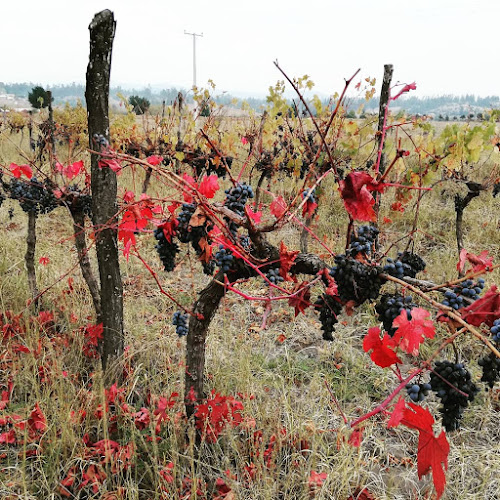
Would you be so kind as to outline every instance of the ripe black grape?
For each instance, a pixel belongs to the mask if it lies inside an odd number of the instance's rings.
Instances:
[[[384,329],[390,336],[394,336],[397,329],[393,327],[393,321],[400,315],[401,311],[406,310],[408,320],[412,320],[411,311],[417,305],[412,302],[412,296],[408,295],[404,297],[399,294],[384,294],[380,297],[380,301],[376,304],[375,309],[378,314],[379,320],[383,322]]]
[[[323,294],[315,303],[316,308],[319,309],[319,318],[322,325],[321,328],[323,331],[323,340],[333,341],[334,325],[338,322],[337,318],[342,309],[342,305],[337,298],[327,294]]]
[[[473,401],[476,395],[479,390],[472,381],[470,373],[465,367],[463,363],[454,363],[450,361],[437,361],[434,370],[430,376],[430,384],[433,390],[441,400],[442,405],[439,410],[442,416],[442,423],[447,431],[452,431],[456,430],[460,427],[460,423],[463,413],[469,402]],[[457,389],[465,394],[459,393]]]
[[[492,351],[489,355],[479,359],[478,363],[482,368],[482,376],[481,381],[487,384],[491,388],[493,388],[495,384],[500,378],[500,360]]]
[[[358,253],[363,253],[369,256],[372,254],[372,251],[379,232],[378,228],[371,226],[362,226],[358,228],[357,233],[352,236],[349,247],[347,252],[349,256],[355,257]]]
[[[354,301],[358,306],[367,300],[375,300],[378,296],[383,282],[379,276],[380,269],[378,267],[366,264],[342,254],[335,256],[335,266],[331,269],[330,273],[334,278],[338,287],[340,298],[345,301]]]
[[[418,402],[422,402],[429,393],[432,388],[429,383],[424,383],[414,384],[410,383],[406,385],[407,393],[409,397],[412,401],[416,403]]]
[[[410,252],[398,252],[398,257],[394,260],[391,258],[387,258],[387,262],[384,268],[384,272],[390,275],[400,279],[406,276],[413,278],[415,278],[418,272],[423,271],[426,265],[425,261],[419,256]]]
[[[493,336],[492,340],[495,342],[500,343],[500,318],[499,318],[495,320],[494,319],[493,325],[490,330],[490,331]]]
[[[173,314],[172,324],[177,327],[176,328],[176,333],[180,336],[186,336],[188,333],[187,318],[187,314],[183,314],[179,311],[178,311]]]
[[[234,257],[230,250],[225,248],[221,244],[218,251],[215,256],[216,265],[219,267],[220,271],[226,274],[231,270],[234,263]]]
[[[16,178],[12,178],[9,184],[4,184],[4,188],[8,191],[10,198],[14,199],[18,201],[23,211],[27,213],[44,214],[48,213],[55,209],[60,204],[54,195],[52,189],[47,180],[42,183],[35,176],[29,181],[23,181]]]
[[[171,240],[170,242],[166,237],[162,226],[158,226],[153,233],[155,237],[158,242],[155,247],[162,263],[164,266],[165,271],[170,272],[175,268],[175,260],[176,256],[179,251],[179,248],[177,244]]]
[[[226,195],[225,205],[231,210],[240,216],[244,216],[244,208],[249,198],[253,198],[254,196],[253,188],[245,183],[241,184],[238,184],[232,188],[225,191]]]
[[[270,282],[273,284],[277,284],[284,281],[284,279],[280,274],[280,268],[279,266],[269,269],[265,274],[269,281],[265,281],[266,285],[270,286],[269,283]]]
[[[451,307],[456,310],[468,305],[472,302],[478,299],[483,290],[485,282],[481,277],[475,284],[471,278],[454,286],[452,290],[447,290],[444,294],[445,298],[442,303],[447,306]]]

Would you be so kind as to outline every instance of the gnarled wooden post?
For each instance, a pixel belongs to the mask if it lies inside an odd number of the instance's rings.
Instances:
[[[111,360],[118,358],[123,352],[124,345],[123,330],[123,292],[120,272],[117,239],[117,204],[116,200],[117,190],[117,174],[108,168],[100,169],[98,165],[99,155],[91,154],[91,177],[93,221],[96,233],[96,247],[101,287],[101,314],[99,319],[103,324],[103,340],[101,348],[103,369],[105,369]],[[113,40],[115,33],[116,23],[112,12],[107,9],[95,15],[89,27],[90,33],[90,56],[87,70],[85,95],[87,104],[88,124],[91,150],[98,147],[93,140],[95,135],[101,136],[109,142],[109,112],[108,108],[110,72]]]

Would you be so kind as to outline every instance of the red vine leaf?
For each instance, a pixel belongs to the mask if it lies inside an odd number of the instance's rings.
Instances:
[[[360,447],[363,437],[363,428],[357,428],[355,429],[354,429],[349,437],[348,442],[348,444],[354,447]]]
[[[32,173],[32,169],[27,165],[18,165],[14,163],[11,163],[9,168],[15,178],[19,178],[23,175],[24,175],[29,179],[31,179],[33,174]]]
[[[400,398],[388,423],[388,427],[395,427],[400,424],[404,425],[419,432],[418,451],[417,457],[418,463],[417,470],[419,479],[426,475],[432,471],[434,487],[435,487],[438,499],[442,496],[446,482],[445,471],[448,467],[448,456],[450,448],[444,430],[436,439],[433,429],[434,419],[428,409],[422,407],[412,403],[407,408],[403,398]]]
[[[148,157],[147,156],[146,161],[151,165],[156,166],[160,164],[163,160],[163,157],[158,155],[153,155]]]
[[[370,191],[378,191],[382,192],[385,186],[384,184],[378,184],[367,172],[353,172],[340,182],[340,192],[346,209],[349,214],[354,220],[367,221],[372,221],[376,220],[376,215],[373,209],[375,201]]]
[[[435,328],[432,320],[426,319],[430,316],[430,312],[422,308],[415,308],[411,310],[412,319],[409,321],[406,310],[401,311],[400,315],[393,321],[393,326],[398,328],[393,338],[394,344],[407,353],[414,356],[418,355],[419,347],[422,342],[427,338],[433,338],[435,334]]]
[[[391,100],[395,100],[399,98],[402,94],[409,92],[411,90],[416,90],[416,83],[414,82],[410,84],[406,84],[400,92],[393,97],[392,96]]]
[[[307,286],[309,282],[305,281],[304,282],[296,284],[293,290],[293,296],[289,300],[289,305],[295,308],[295,318],[300,313],[304,313],[306,309],[310,306],[310,287]]]
[[[200,238],[200,239],[198,243],[200,248],[201,248],[201,252],[199,256],[199,260],[202,262],[209,263],[212,258],[212,245],[210,245],[205,237]]]
[[[280,219],[286,212],[287,205],[286,204],[282,196],[280,194],[277,198],[276,196],[270,206],[270,210],[272,214],[276,219]]]
[[[296,257],[300,252],[298,251],[289,251],[285,244],[281,240],[280,245],[280,274],[284,280],[288,280],[292,279],[288,275],[288,273],[291,268],[292,267]]]
[[[386,333],[382,339],[380,337],[380,329],[377,327],[373,327],[368,330],[363,342],[363,349],[366,353],[372,350],[370,356],[373,362],[378,366],[385,368],[397,363],[401,363],[401,361],[395,352],[391,348],[393,345],[393,341],[390,336]]]
[[[338,296],[338,287],[336,283],[334,278],[331,275],[329,269],[325,267],[320,272],[320,273],[322,277],[327,283],[327,287],[325,291],[326,294],[332,296]]]
[[[79,174],[83,167],[83,161],[81,160],[67,166],[62,165],[61,163],[57,162],[55,166],[56,170],[66,177],[70,180],[74,178]]]
[[[470,305],[462,310],[462,318],[470,324],[474,326],[480,326],[483,322],[490,327],[493,326],[493,322],[500,317],[500,294],[494,284],[485,294],[483,297],[475,301]]]
[[[258,211],[254,212],[251,207],[246,206],[245,208],[246,214],[255,224],[259,224],[261,220],[262,216],[262,212]]]
[[[120,163],[113,159],[102,159],[98,161],[98,167],[101,169],[107,167],[108,167],[114,172],[117,174],[122,170],[122,165],[121,167]]]
[[[182,177],[183,181],[184,181],[187,186],[183,187],[183,193],[184,201],[187,203],[191,203],[193,200],[191,193],[192,190],[187,187],[188,186],[190,186],[196,189],[197,188],[197,184],[193,177],[186,173],[184,173]]]
[[[472,272],[479,272],[487,270],[487,268],[491,268],[493,264],[493,259],[488,257],[488,251],[484,251],[477,255],[470,253],[465,249],[462,249],[460,253],[459,261],[457,264],[457,269],[460,273],[464,271],[466,261],[470,262],[473,266]]]
[[[204,177],[200,184],[199,188],[199,192],[206,197],[210,199],[214,197],[215,194],[220,188],[217,175],[211,175],[208,177]]]

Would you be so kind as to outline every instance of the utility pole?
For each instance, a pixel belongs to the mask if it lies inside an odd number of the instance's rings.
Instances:
[[[193,37],[193,88],[196,87],[196,37],[203,37],[203,33],[199,34],[195,33],[190,33],[185,30],[184,29],[184,34],[189,35]]]

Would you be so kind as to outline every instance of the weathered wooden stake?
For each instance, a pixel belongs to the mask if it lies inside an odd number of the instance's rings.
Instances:
[[[93,221],[96,234],[96,247],[101,287],[101,314],[99,319],[103,324],[103,340],[101,348],[103,369],[107,367],[109,363],[122,355],[124,346],[123,325],[123,290],[120,272],[117,239],[117,200],[117,174],[108,168],[99,169],[99,154],[91,154],[91,177]],[[109,143],[109,112],[108,108],[110,72],[112,49],[116,26],[113,13],[107,9],[95,15],[89,27],[90,33],[90,56],[87,70],[85,95],[87,106],[89,139],[91,150],[99,147],[93,140],[94,136],[103,136]]]

